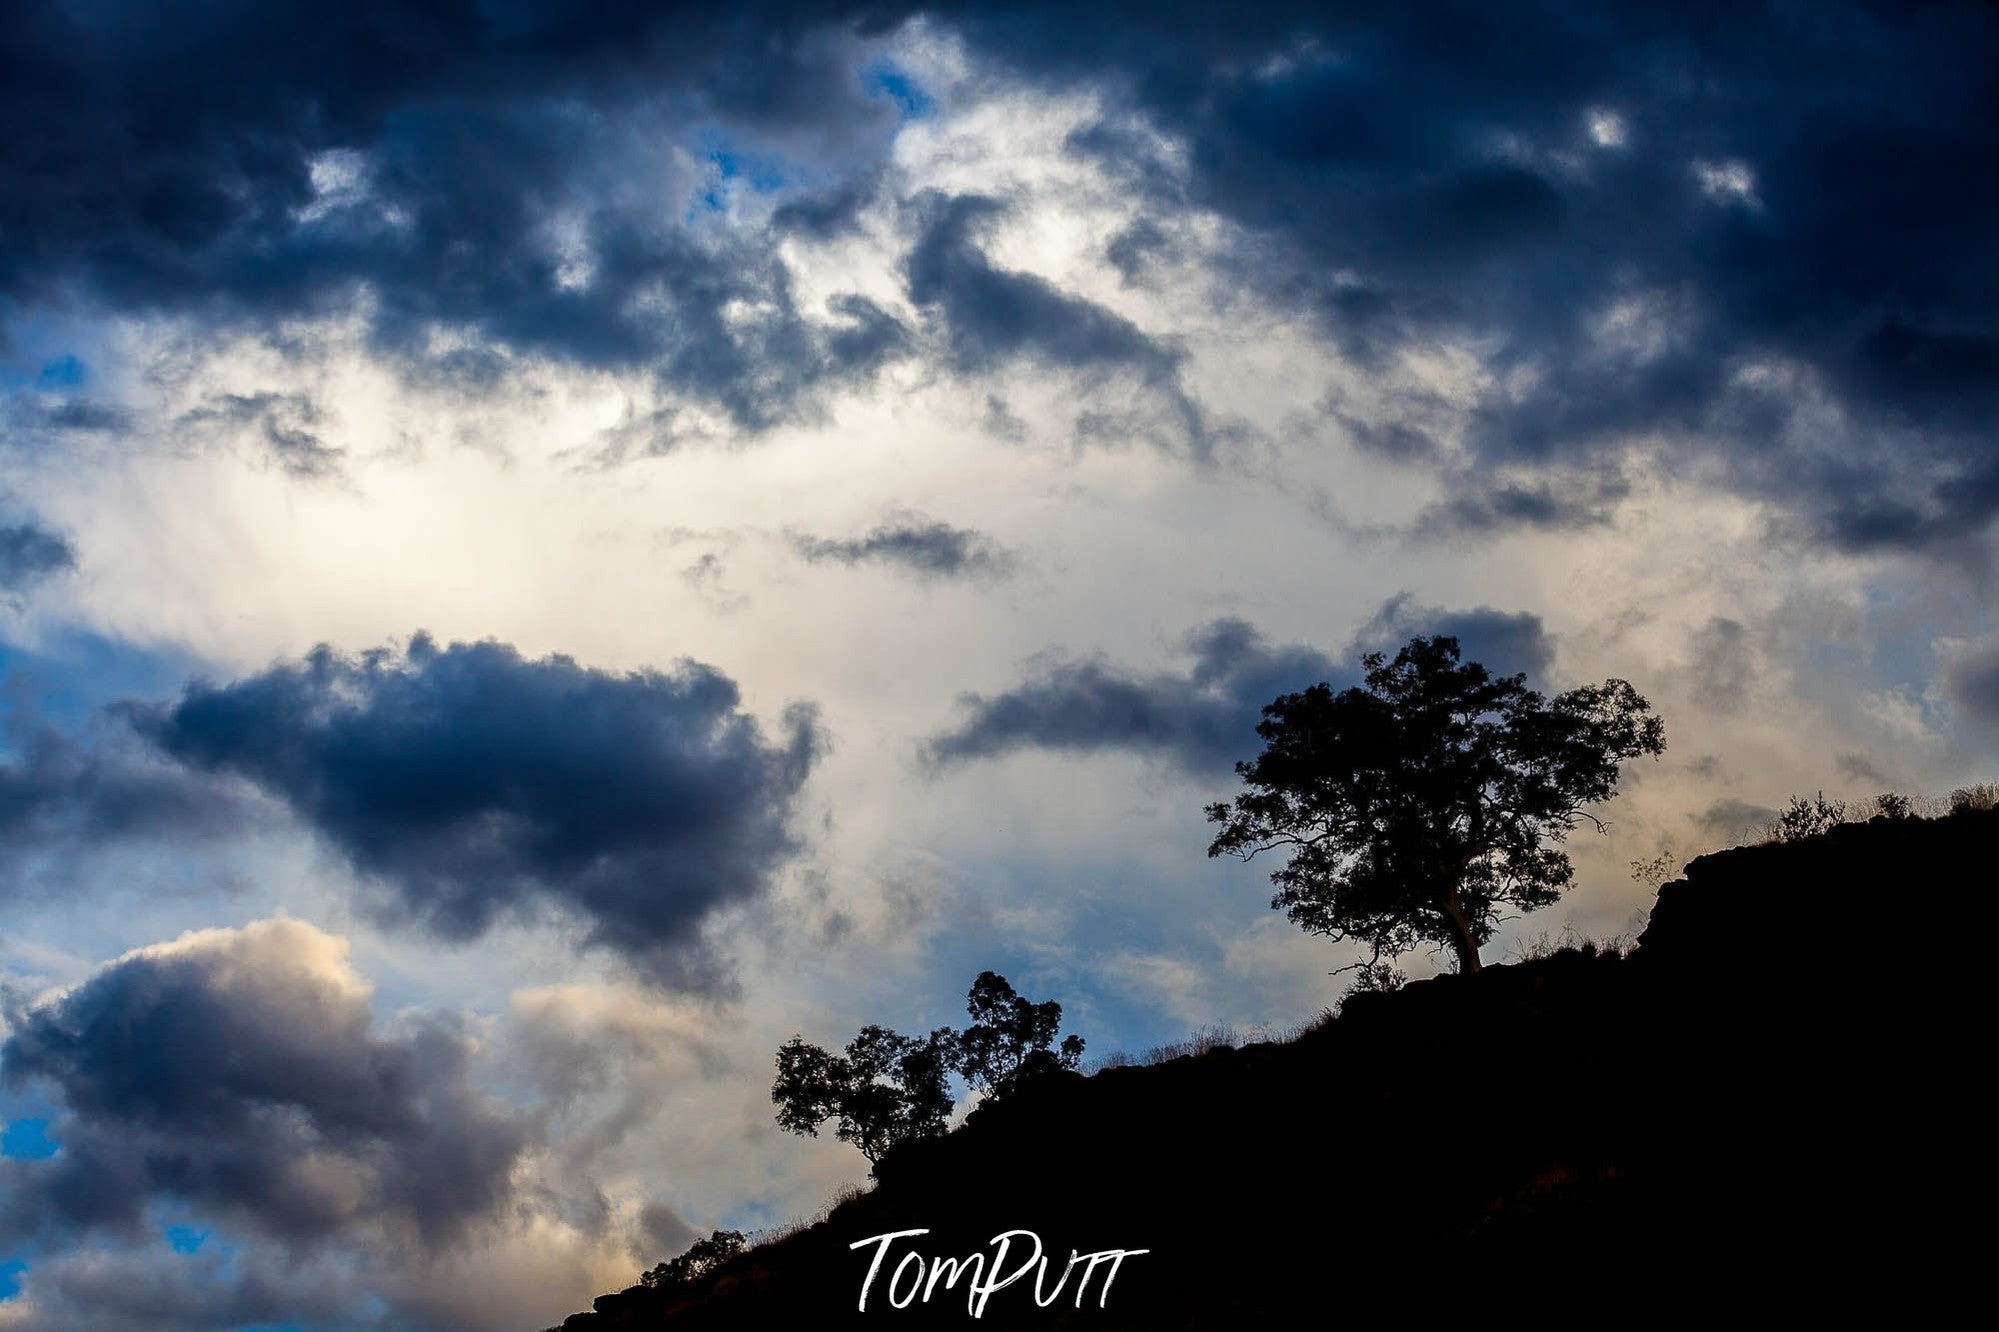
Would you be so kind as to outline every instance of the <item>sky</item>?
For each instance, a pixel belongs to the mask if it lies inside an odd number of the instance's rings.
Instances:
[[[25,0],[0,6],[0,1215],[0,1330],[521,1329],[547,1326],[718,1226],[755,1230],[811,1215],[867,1168],[850,1146],[781,1133],[768,1098],[778,1044],[957,1023],[980,970],[1058,1002],[1093,1058],[1213,1027],[1282,1032],[1337,1002],[1359,949],[1307,935],[1270,908],[1266,867],[1204,854],[1264,704],[1429,632],[1545,692],[1627,678],[1665,719],[1666,753],[1631,764],[1561,903],[1502,926],[1494,962],[1564,929],[1601,939],[1639,928],[1653,892],[1631,869],[1754,838],[1793,794],[1937,793],[1999,773],[1999,12],[1978,4],[743,4],[689,7],[465,0],[321,6]]]

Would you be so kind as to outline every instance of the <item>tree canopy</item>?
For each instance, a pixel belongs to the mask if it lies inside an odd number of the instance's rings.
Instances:
[[[1057,1070],[1075,1070],[1084,1048],[1083,1038],[1072,1034],[1054,1046],[1061,1019],[1061,1006],[1053,1000],[1035,1005],[1016,993],[1004,977],[987,970],[978,976],[968,994],[967,1012],[975,1021],[957,1036],[957,1069],[970,1086],[984,1093],[989,1101],[1004,1097],[1031,1078]]]
[[[870,1162],[878,1163],[889,1149],[904,1141],[941,1132],[953,1106],[948,1084],[955,1033],[943,1028],[922,1039],[905,1036],[872,1023],[861,1030],[840,1056],[795,1037],[779,1048],[772,1100],[779,1105],[777,1120],[786,1130],[817,1137],[818,1125],[829,1118],[837,1119],[836,1137],[856,1145]]]
[[[745,1247],[745,1236],[739,1231],[715,1229],[707,1239],[696,1240],[684,1253],[641,1274],[641,1284],[648,1287],[668,1287],[691,1284],[706,1276],[731,1258],[743,1252]]]
[[[1479,970],[1479,947],[1491,937],[1504,906],[1529,911],[1555,902],[1574,876],[1561,842],[1580,821],[1606,827],[1587,807],[1614,797],[1622,761],[1664,749],[1663,724],[1629,682],[1616,678],[1547,698],[1526,686],[1524,675],[1495,676],[1478,662],[1461,662],[1459,642],[1451,636],[1416,636],[1390,659],[1378,652],[1363,656],[1364,686],[1335,691],[1325,682],[1278,698],[1263,709],[1263,753],[1235,768],[1249,790],[1206,811],[1221,827],[1208,852],[1249,858],[1283,848],[1290,856],[1270,877],[1278,889],[1271,902],[1309,932],[1366,943],[1375,963],[1429,942],[1451,947],[1462,973]]]
[[[771,1094],[781,1127],[811,1137],[826,1119],[837,1119],[836,1136],[857,1146],[873,1164],[901,1142],[941,1133],[954,1105],[948,1080],[954,1071],[989,1101],[1008,1096],[1037,1076],[1076,1068],[1085,1043],[1073,1034],[1055,1044],[1062,1013],[1058,1002],[1033,1003],[1016,993],[1003,976],[985,970],[968,991],[967,1010],[974,1022],[962,1032],[942,1027],[921,1038],[904,1036],[878,1024],[864,1027],[841,1055],[794,1037],[777,1051],[777,1075]]]

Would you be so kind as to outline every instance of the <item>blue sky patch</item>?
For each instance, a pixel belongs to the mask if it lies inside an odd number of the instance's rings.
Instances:
[[[42,366],[36,378],[37,387],[44,389],[64,389],[78,387],[87,382],[90,376],[89,366],[74,354],[64,354],[49,361]]]
[[[862,86],[870,96],[895,102],[905,120],[918,120],[930,117],[935,111],[935,102],[909,74],[891,61],[878,59],[861,69]]]
[[[714,168],[716,180],[700,197],[699,204],[712,212],[725,212],[732,188],[747,188],[756,194],[771,194],[799,182],[798,173],[780,157],[748,151],[713,129],[700,134],[698,144]]]
[[[89,366],[74,354],[64,354],[48,361],[41,368],[36,377],[37,387],[44,389],[63,389],[79,387],[87,382],[90,377]]]
[[[0,1133],[0,1158],[20,1160],[43,1160],[51,1158],[61,1149],[48,1135],[48,1121],[43,1118],[29,1118],[10,1122]]]
[[[15,703],[29,698],[41,718],[67,725],[82,725],[104,704],[122,699],[164,697],[175,693],[202,664],[193,655],[172,648],[154,649],[135,646],[84,630],[61,630],[44,636],[35,647],[21,646],[0,639],[0,677],[17,677]]]
[[[186,1225],[167,1226],[164,1232],[170,1248],[177,1254],[186,1255],[196,1253],[210,1237],[211,1232]]]

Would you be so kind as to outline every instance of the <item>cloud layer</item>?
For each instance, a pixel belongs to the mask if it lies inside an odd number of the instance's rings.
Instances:
[[[290,1245],[324,1241],[364,1223],[387,1226],[417,1244],[442,1244],[504,1205],[527,1132],[505,1109],[482,1098],[465,1080],[469,1038],[448,1023],[424,1023],[397,1035],[375,1029],[366,987],[347,964],[345,943],[302,922],[274,919],[235,930],[210,930],[119,958],[58,999],[14,1014],[0,1058],[7,1087],[47,1086],[64,1109],[54,1131],[62,1151],[46,1161],[6,1162],[7,1240],[137,1229],[153,1201],[167,1198]]]
[[[827,390],[865,388],[887,364],[914,357],[972,377],[1027,363],[1131,377],[1169,413],[1153,425],[1205,457],[1214,440],[1172,333],[993,255],[989,233],[1013,206],[999,194],[935,188],[895,168],[897,128],[940,109],[895,58],[948,40],[984,77],[1095,101],[1065,149],[1120,181],[1137,216],[1102,246],[1102,261],[1142,289],[1148,261],[1181,245],[1190,212],[1226,224],[1207,244],[1221,283],[1307,317],[1356,365],[1381,369],[1442,347],[1476,348],[1483,374],[1468,398],[1427,391],[1390,416],[1343,411],[1358,445],[1451,473],[1456,495],[1434,521],[1477,529],[1593,519],[1601,508],[1515,472],[1585,464],[1590,487],[1614,499],[1631,448],[1714,465],[1731,486],[1784,507],[1804,534],[1850,550],[1977,546],[1999,507],[1999,465],[1988,430],[1999,376],[1999,316],[1983,296],[1999,278],[1992,103],[1999,23],[1988,6],[1941,3],[1900,18],[1867,6],[1577,14],[1572,5],[1270,6],[1220,22],[1197,6],[1107,7],[1079,22],[1068,5],[799,5],[774,1],[707,17],[619,5],[578,18],[559,5],[349,11],[322,23],[271,14],[189,15],[169,34],[107,10],[20,9],[0,34],[18,69],[0,108],[18,132],[0,154],[8,217],[0,290],[16,312],[79,299],[231,326],[335,314],[360,317],[379,350],[473,391],[525,357],[633,371],[753,432],[813,415]],[[803,289],[797,245],[851,240],[869,208],[888,217],[894,290]],[[264,418],[284,465],[317,475],[331,460]]]
[[[54,574],[74,568],[76,561],[75,551],[66,539],[33,523],[0,526],[0,593],[23,590]]]
[[[0,726],[0,840],[0,900],[19,897],[31,889],[65,888],[77,857],[132,842],[175,843],[186,849],[218,837],[255,830],[260,812],[252,802],[152,753],[113,720],[75,733],[17,702]]]
[[[1193,202],[1238,222],[1253,240],[1238,253],[1241,278],[1311,314],[1360,363],[1387,366],[1403,351],[1455,342],[1481,342],[1490,379],[1465,419],[1461,443],[1479,468],[1617,455],[1635,439],[1718,460],[1737,486],[1795,509],[1816,535],[1848,548],[1935,546],[1978,534],[1999,510],[1999,465],[1987,427],[1999,373],[1999,314],[1984,296],[1999,276],[1999,245],[1986,221],[1999,209],[1999,184],[1985,167],[1999,149],[1991,108],[1999,19],[1988,6],[1943,4],[1905,15],[1857,5],[1805,11],[1733,6],[1589,15],[1561,2],[1507,8],[1447,3],[1418,6],[1269,6],[1224,20],[1191,5],[1141,24],[1114,10],[1059,24],[974,9],[965,26],[1023,76],[1066,87],[1112,85],[1130,92],[1077,148],[1100,153],[1168,218]],[[1179,152],[1138,154],[1114,115],[1129,108]],[[1376,424],[1373,436],[1400,447],[1416,437]]]
[[[1483,609],[1453,613],[1414,605],[1400,595],[1378,610],[1344,658],[1336,660],[1304,645],[1274,646],[1249,624],[1239,619],[1216,620],[1190,633],[1184,643],[1192,663],[1182,672],[1137,673],[1100,660],[1048,659],[1032,667],[1023,682],[994,696],[967,694],[960,699],[961,721],[928,741],[926,757],[939,766],[995,757],[1023,748],[1076,751],[1124,750],[1167,760],[1192,773],[1208,777],[1252,756],[1258,742],[1254,731],[1265,703],[1323,681],[1341,688],[1360,683],[1360,653],[1393,650],[1417,632],[1458,636],[1466,659],[1481,661],[1497,672],[1537,674],[1546,668],[1551,652],[1538,617]]]
[[[486,376],[510,354],[546,354],[591,365],[644,365],[669,385],[754,423],[786,416],[794,395],[819,380],[869,371],[886,343],[878,310],[852,303],[863,330],[799,309],[769,244],[718,225],[730,179],[759,160],[839,164],[877,156],[898,118],[892,100],[863,86],[854,69],[866,56],[863,33],[895,18],[892,8],[765,5],[723,17],[616,4],[580,18],[561,5],[506,7],[365,5],[312,19],[273,12],[202,11],[163,26],[120,11],[34,6],[10,12],[0,36],[14,69],[0,107],[17,132],[0,152],[0,184],[11,205],[0,261],[0,291],[16,308],[73,294],[118,306],[259,323],[362,305],[378,342],[454,375]],[[765,312],[748,322],[726,312],[745,303]],[[432,350],[439,332],[457,347]]]
[[[856,537],[832,538],[793,534],[792,546],[809,563],[832,563],[850,566],[871,563],[902,569],[919,578],[995,576],[1006,572],[1012,561],[1007,551],[982,533],[911,514],[892,517]]]
[[[503,916],[550,906],[582,919],[590,942],[620,952],[654,980],[697,988],[723,983],[716,964],[699,945],[700,925],[718,908],[756,895],[798,844],[791,825],[792,803],[824,744],[810,707],[795,705],[774,743],[740,710],[737,686],[713,668],[685,661],[673,671],[619,675],[584,668],[561,656],[532,661],[500,643],[438,645],[419,633],[404,651],[345,656],[326,648],[229,685],[191,684],[176,703],[135,710],[136,725],[161,752],[196,772],[238,778],[281,801],[384,889],[393,912],[446,939],[473,939]]]

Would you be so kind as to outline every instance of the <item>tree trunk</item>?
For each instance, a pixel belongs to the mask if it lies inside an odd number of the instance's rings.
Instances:
[[[1451,940],[1457,956],[1459,974],[1477,973],[1481,968],[1477,945],[1469,922],[1459,902],[1455,888],[1445,892],[1442,902],[1442,910],[1451,933]]]

